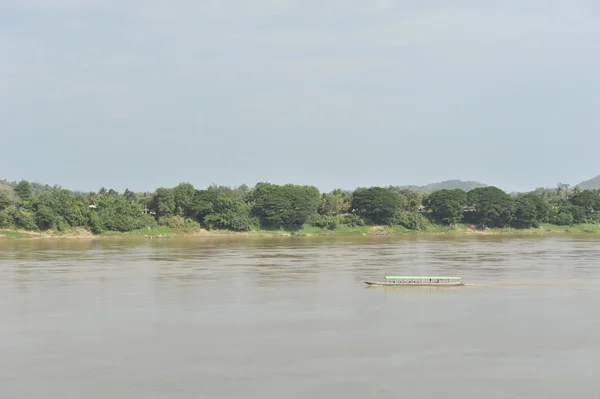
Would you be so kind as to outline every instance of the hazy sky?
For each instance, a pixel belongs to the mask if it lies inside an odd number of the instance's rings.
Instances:
[[[212,183],[234,185],[259,182],[313,184],[324,190],[362,186],[420,184],[456,178],[497,185],[508,191],[555,185],[559,182],[577,183],[600,173],[600,3],[596,0],[507,0],[501,1],[351,0],[1,0],[0,9],[0,178],[32,180],[84,191],[101,188],[147,190],[188,181],[201,188]]]

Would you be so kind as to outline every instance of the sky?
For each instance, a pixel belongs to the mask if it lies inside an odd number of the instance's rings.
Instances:
[[[101,187],[147,191],[188,181],[199,188],[214,184],[235,186],[260,182],[310,184],[324,191],[379,185],[420,185],[450,179],[475,180],[514,192],[554,186],[559,182],[576,184],[600,173],[600,3],[596,0],[507,0],[503,1],[371,0],[0,0],[0,178],[35,181],[87,192]]]

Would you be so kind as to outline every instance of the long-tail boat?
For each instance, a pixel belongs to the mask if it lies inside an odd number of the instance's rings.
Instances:
[[[370,286],[461,286],[466,285],[462,282],[461,277],[435,276],[385,276],[383,281],[380,282],[376,281],[364,281],[364,283]]]

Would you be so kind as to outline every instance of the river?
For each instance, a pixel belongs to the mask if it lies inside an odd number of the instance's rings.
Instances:
[[[0,399],[181,398],[462,398],[592,398],[600,393],[600,239],[592,237],[530,237],[475,236],[471,237],[245,238],[173,238],[153,240],[0,240]],[[380,279],[385,274],[462,276],[468,286],[407,288],[365,287],[363,279]]]

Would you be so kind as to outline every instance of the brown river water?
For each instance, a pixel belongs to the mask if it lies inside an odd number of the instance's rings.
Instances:
[[[0,398],[54,399],[111,398],[262,398],[600,398],[600,240],[592,235],[579,237],[517,237],[391,238],[387,237],[230,239],[178,238],[151,240],[0,240]],[[365,287],[364,279],[380,279],[385,274],[462,276],[467,287]]]

